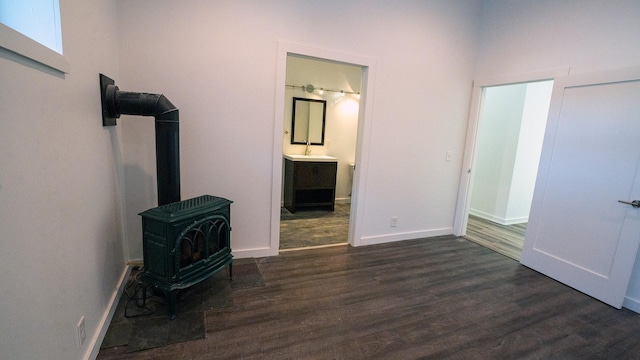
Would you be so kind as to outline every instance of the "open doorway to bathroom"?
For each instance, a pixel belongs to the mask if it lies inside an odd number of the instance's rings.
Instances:
[[[285,251],[304,248],[333,246],[347,243],[349,235],[352,191],[354,175],[363,67],[320,59],[291,55],[287,55],[284,112],[284,132],[282,148],[284,156],[280,221],[280,251]],[[331,163],[335,162],[335,179],[332,186],[325,183],[309,193],[320,194],[324,197],[330,196],[332,204],[327,205],[327,198],[323,199],[314,206],[315,198],[309,206],[295,207],[285,204],[287,194],[291,194],[291,189],[287,189],[287,182],[292,183],[292,173],[287,174],[287,168],[297,161],[314,162],[321,162],[320,166],[311,170],[311,176],[332,176],[323,174],[324,169],[331,169]],[[312,124],[302,125],[294,119],[295,108],[293,99],[308,99],[316,103],[324,104],[324,124],[316,127]],[[319,133],[312,134],[315,128]],[[302,129],[304,136],[299,137]]]
[[[553,85],[553,80],[484,87],[482,93],[475,147],[466,233],[465,238],[516,260],[520,259],[532,200]]]

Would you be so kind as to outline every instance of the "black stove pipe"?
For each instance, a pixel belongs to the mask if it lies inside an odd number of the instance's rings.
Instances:
[[[120,91],[113,81],[100,73],[103,120],[103,126],[117,125],[115,119],[119,118],[121,114],[130,115],[154,116],[155,122],[156,160],[158,196],[158,206],[180,201],[179,134],[179,111],[163,94],[156,94]]]

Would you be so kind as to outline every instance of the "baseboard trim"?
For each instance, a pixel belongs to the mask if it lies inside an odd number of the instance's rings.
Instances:
[[[319,249],[332,247],[345,246],[349,245],[349,244],[345,242],[343,243],[339,243],[322,245],[312,246],[302,247],[298,248],[280,249],[279,253],[287,252],[304,250]]]
[[[94,360],[97,358],[100,348],[115,312],[121,296],[124,291],[132,269],[132,265],[126,265],[121,276],[119,285],[110,298],[109,305],[103,315],[99,323],[99,328],[100,330],[95,333],[91,340],[90,345],[83,359],[88,360]]]
[[[356,246],[362,246],[386,243],[400,241],[409,240],[432,237],[445,235],[449,235],[453,234],[453,228],[443,228],[441,229],[424,230],[418,231],[406,232],[382,235],[370,236],[365,236],[360,238],[360,240]]]
[[[528,223],[528,217],[510,218],[504,218],[480,211],[479,210],[469,209],[469,214],[483,219],[503,225],[511,225],[524,223]]]
[[[251,258],[266,257],[276,255],[278,254],[277,248],[275,251],[275,255],[273,250],[269,247],[263,247],[265,248],[245,249],[238,250],[234,249],[232,251],[232,255],[236,258]]]
[[[640,313],[640,299],[631,298],[629,297],[625,297],[625,298],[622,305],[623,307],[628,309],[637,313]]]

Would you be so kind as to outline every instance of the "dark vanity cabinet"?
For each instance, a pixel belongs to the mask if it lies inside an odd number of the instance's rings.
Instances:
[[[335,194],[337,167],[337,161],[295,161],[285,158],[284,185],[284,207],[288,210],[293,213],[300,209],[307,208],[324,208],[333,211],[335,204]]]

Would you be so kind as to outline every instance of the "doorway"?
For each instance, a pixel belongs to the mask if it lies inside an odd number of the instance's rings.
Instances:
[[[352,65],[360,68],[361,79],[360,86],[361,91],[359,103],[355,152],[355,160],[356,168],[353,175],[348,227],[348,243],[353,246],[358,246],[362,244],[362,222],[358,220],[364,216],[364,199],[366,195],[366,175],[368,167],[367,161],[369,152],[373,111],[373,98],[376,69],[376,60],[368,57],[341,52],[323,48],[319,48],[288,42],[278,41],[278,57],[276,82],[275,113],[276,125],[274,133],[272,195],[271,204],[271,230],[269,250],[269,255],[278,255],[280,250],[280,223],[283,194],[282,184],[284,166],[283,149],[285,122],[285,101],[287,58],[291,55],[303,58],[321,60],[326,62]]]
[[[487,86],[482,88],[473,162],[469,193],[470,201],[466,210],[467,216],[464,237],[483,246],[519,261],[522,249],[531,205],[553,85],[553,80],[547,80],[494,86]]]
[[[362,73],[362,68],[359,66],[293,55],[288,55],[286,69],[284,128],[282,151],[286,158],[282,182],[283,194],[280,223],[280,251],[343,245],[348,242],[350,210],[355,161]],[[298,155],[305,155],[307,160],[320,156],[335,159],[319,168],[336,172],[326,190],[306,190],[305,194],[318,191],[331,193],[331,205],[305,207],[295,210],[288,204],[286,183],[294,181],[285,170],[287,166],[293,167],[292,159],[299,159]],[[309,111],[300,112],[300,101],[313,101],[317,106],[319,113],[309,118]],[[298,191],[300,199],[304,192]],[[328,200],[323,198],[323,204]]]

